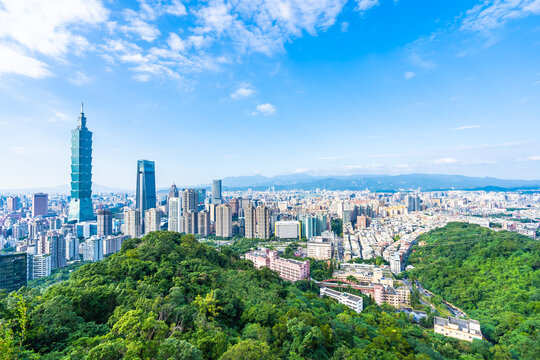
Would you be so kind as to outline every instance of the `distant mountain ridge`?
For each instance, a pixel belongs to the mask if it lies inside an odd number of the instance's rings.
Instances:
[[[418,189],[426,191],[433,190],[492,190],[490,191],[521,189],[540,189],[540,180],[513,180],[488,177],[471,177],[460,175],[422,174],[382,175],[321,176],[314,176],[306,174],[294,174],[269,177],[259,175],[250,176],[228,177],[223,179],[223,187],[227,190],[242,190],[250,188],[254,190],[263,190],[273,187],[277,190],[313,190],[317,189],[336,190],[351,190],[392,191]]]

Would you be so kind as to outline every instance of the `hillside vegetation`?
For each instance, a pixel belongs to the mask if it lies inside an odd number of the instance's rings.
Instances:
[[[444,338],[411,322],[404,314],[395,313],[393,308],[372,306],[357,314],[332,300],[318,298],[315,284],[307,282],[293,284],[283,281],[267,268],[258,271],[227,247],[218,252],[210,246],[198,243],[193,237],[169,232],[157,232],[140,239],[125,240],[121,251],[100,262],[86,264],[71,274],[68,280],[51,286],[42,293],[38,289],[24,288],[17,293],[0,295],[0,359],[202,359],[335,359],[463,359],[494,359],[494,348],[484,341],[469,343]]]
[[[502,358],[540,359],[540,340],[538,334],[540,323],[540,243],[525,236],[505,231],[496,232],[479,226],[462,223],[451,223],[445,227],[434,230],[421,236],[418,241],[424,241],[428,244],[422,247],[416,246],[408,261],[415,267],[408,275],[419,280],[424,287],[462,309],[471,317],[480,321],[484,336],[490,341],[501,345],[499,350]]]

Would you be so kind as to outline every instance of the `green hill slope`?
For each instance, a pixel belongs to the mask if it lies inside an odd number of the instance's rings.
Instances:
[[[426,246],[417,246],[408,261],[416,268],[408,272],[409,276],[419,279],[424,287],[467,312],[469,316],[480,321],[484,335],[491,341],[498,344],[515,358],[532,359],[540,359],[540,341],[538,334],[540,323],[540,242],[518,234],[504,231],[498,232],[475,225],[460,223],[452,223],[443,228],[437,229],[423,235],[418,240],[427,242]]]
[[[487,358],[494,358],[487,343],[481,342],[471,344],[444,338],[411,322],[404,314],[397,314],[389,307],[368,306],[360,315],[331,300],[318,298],[314,285],[308,282],[293,284],[283,281],[268,269],[255,270],[249,262],[239,259],[231,249],[224,248],[219,252],[207,245],[197,243],[193,237],[167,232],[157,232],[140,239],[126,240],[120,252],[100,262],[88,264],[73,272],[68,280],[51,286],[42,295],[37,289],[23,288],[16,294],[0,295],[0,359],[34,358],[53,359],[284,359],[479,359],[484,352]]]

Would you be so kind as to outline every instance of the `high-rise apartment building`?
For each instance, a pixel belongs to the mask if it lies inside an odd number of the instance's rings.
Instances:
[[[137,207],[137,209],[126,209],[124,212],[124,231],[123,229],[124,234],[128,235],[134,238],[139,238],[142,234],[142,224],[140,211]]]
[[[31,267],[32,271],[31,278],[36,279],[43,277],[50,276],[52,269],[52,261],[51,263],[52,258],[50,254],[37,254],[35,255],[29,255],[29,259],[32,263]]]
[[[245,237],[251,239],[256,238],[257,236],[256,219],[256,211],[253,205],[249,204],[244,210],[245,222]]]
[[[212,203],[217,204],[221,204],[222,202],[222,180],[213,180],[212,187]]]
[[[62,268],[67,266],[66,255],[66,244],[65,239],[63,235],[55,231],[48,231],[45,237],[46,243],[47,253],[51,255],[51,269]]]
[[[7,200],[7,211],[10,212],[16,212],[19,208],[19,202],[20,204],[19,198],[15,196],[16,197],[8,197]]]
[[[79,260],[79,241],[78,237],[77,237],[72,234],[68,234],[65,239],[66,259],[70,261],[75,260]]]
[[[94,262],[98,261],[103,260],[104,256],[103,245],[103,238],[99,236],[94,235],[88,239],[80,245],[84,261],[90,261]]]
[[[237,198],[233,198],[229,200],[229,204],[231,207],[232,215],[233,217],[237,217],[239,216],[239,212],[240,206],[239,201]]]
[[[37,193],[32,195],[32,217],[42,216],[47,215],[48,211],[48,195],[43,193]]]
[[[139,213],[144,220],[146,210],[156,207],[156,198],[155,175],[155,164],[153,161],[143,160],[138,160],[137,165],[137,177],[136,200],[136,207],[139,211]]]
[[[68,220],[70,222],[78,222],[92,220],[94,216],[91,197],[92,157],[92,133],[86,127],[86,118],[81,106],[81,112],[78,119],[78,126],[72,131],[71,162],[71,196]]]
[[[105,236],[112,235],[113,232],[112,227],[112,215],[110,211],[108,210],[101,210],[98,212],[97,219],[97,235],[101,236]]]
[[[168,231],[180,232],[182,231],[181,222],[181,199],[177,197],[169,198],[169,202],[168,225]]]
[[[27,253],[10,253],[8,254],[0,254],[0,289],[4,289],[8,292],[15,291],[27,284]]]
[[[183,213],[186,213],[191,210],[192,211],[197,211],[198,209],[198,193],[196,189],[184,189],[182,193],[182,209]]]
[[[271,235],[270,211],[265,205],[261,204],[256,208],[257,228],[257,238],[264,239],[269,239]]]
[[[198,213],[197,227],[198,225],[198,234],[202,236],[208,236],[210,233],[210,215],[208,211],[202,211]]]
[[[155,208],[153,208],[146,210],[146,212],[144,221],[145,225],[144,227],[145,231],[145,234],[147,234],[154,231],[160,231],[161,229],[161,211]]]
[[[232,214],[230,206],[227,204],[223,204],[216,207],[216,236],[226,238],[232,237]]]
[[[183,213],[182,218],[182,232],[183,232],[187,234],[197,234],[198,230],[197,222],[198,220],[197,212],[193,210],[188,210]]]

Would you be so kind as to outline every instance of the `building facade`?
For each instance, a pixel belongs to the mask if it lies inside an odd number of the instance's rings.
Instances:
[[[212,203],[217,205],[222,204],[222,180],[213,180],[212,187]]]
[[[27,285],[27,253],[11,253],[9,254],[0,254],[0,289],[4,289],[8,292],[15,291],[22,287]]]
[[[108,210],[99,210],[97,216],[97,235],[104,236],[112,235],[113,231],[112,226],[112,215],[110,211]]]
[[[43,216],[47,215],[48,211],[48,195],[43,193],[37,193],[32,195],[32,217]]]
[[[216,236],[226,238],[232,237],[232,212],[230,206],[227,204],[222,204],[216,207],[216,225],[215,223],[216,231]]]
[[[475,339],[482,340],[483,338],[481,331],[480,324],[477,320],[467,319],[467,320],[454,317],[443,318],[439,317],[434,317],[434,332],[445,336],[471,342]]]
[[[147,210],[156,207],[156,198],[155,175],[155,165],[154,161],[144,160],[138,160],[137,165],[137,177],[136,200],[136,207],[139,211],[140,216],[144,219],[146,209]]]
[[[86,221],[94,219],[93,207],[91,198],[92,156],[92,133],[86,128],[86,118],[81,106],[81,112],[78,119],[78,126],[72,131],[71,162],[71,196],[68,219],[69,222],[77,222]]]

